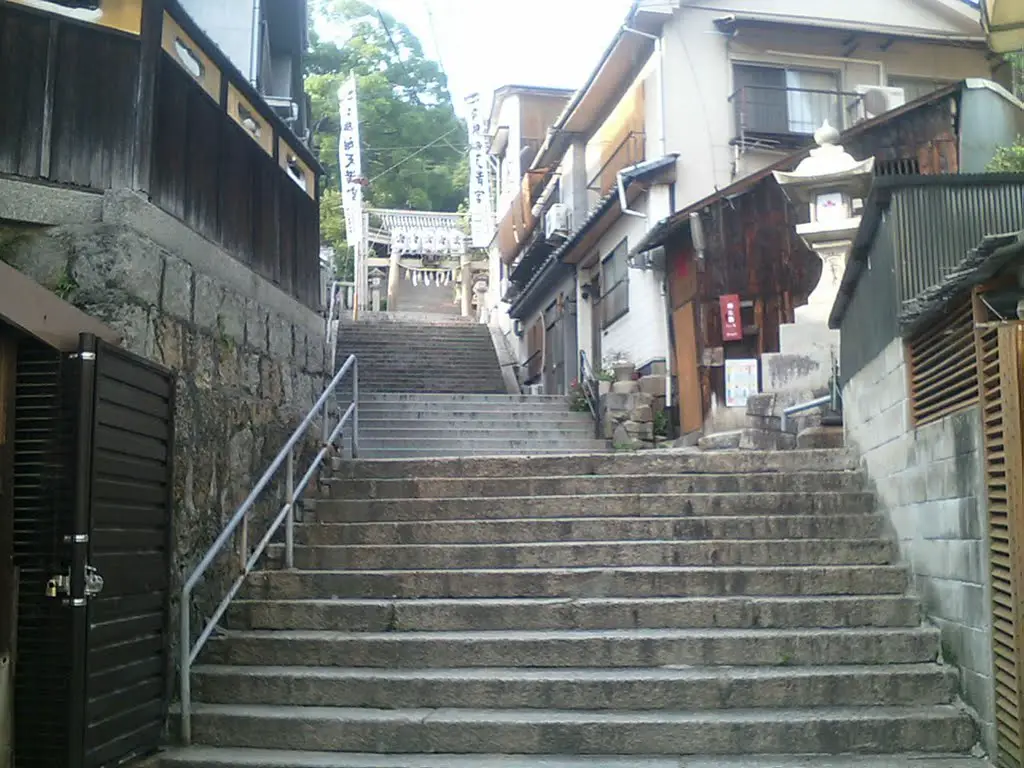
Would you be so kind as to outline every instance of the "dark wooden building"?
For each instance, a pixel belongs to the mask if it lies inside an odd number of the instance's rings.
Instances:
[[[314,310],[320,304],[318,179],[322,170],[313,154],[174,0],[123,0],[93,3],[90,9],[68,1],[66,12],[42,11],[19,0],[0,1],[0,174],[99,193],[114,189],[133,189]]]
[[[806,220],[807,212],[788,202],[771,171],[792,169],[808,155],[806,148],[681,210],[653,228],[634,250],[639,252],[665,246],[672,312],[670,327],[676,354],[681,433],[699,432],[714,401],[725,403],[724,362],[729,359],[760,358],[764,353],[779,352],[779,326],[794,321],[794,308],[803,304],[820,275],[820,262],[795,233],[796,224]],[[934,175],[981,171],[998,147],[1024,129],[1024,113],[992,84],[970,81],[952,85],[846,131],[840,141],[854,158],[875,157],[878,176]],[[742,340],[724,341],[721,328],[720,297],[737,294],[741,300]],[[706,241],[702,260],[692,245],[693,216],[698,217]]]

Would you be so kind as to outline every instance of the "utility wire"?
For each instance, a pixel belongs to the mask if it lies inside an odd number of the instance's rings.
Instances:
[[[385,175],[396,169],[408,161],[435,145],[442,141],[449,135],[460,129],[462,126],[456,126],[440,136],[433,141],[392,166],[386,170],[370,179],[371,184]]]

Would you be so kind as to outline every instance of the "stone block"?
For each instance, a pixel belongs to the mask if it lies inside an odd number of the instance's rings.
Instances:
[[[649,375],[639,379],[639,387],[641,392],[654,396],[660,396],[664,397],[666,389],[666,377],[663,375]]]
[[[653,421],[654,416],[652,407],[648,405],[635,407],[629,414],[629,419],[634,422],[648,423]]]
[[[74,260],[67,277],[76,287],[76,301],[98,305],[120,304],[129,301],[154,308],[159,305],[165,253],[157,244],[125,227],[104,226],[80,231],[73,237]]]
[[[192,322],[192,312],[194,271],[190,265],[176,257],[168,255],[165,260],[162,295],[160,305],[161,312],[188,322]]]
[[[778,450],[788,450],[794,448],[796,443],[795,437],[787,433],[752,428],[748,428],[741,431],[739,448],[745,450],[773,451]]]
[[[638,382],[633,380],[628,381],[616,382],[612,382],[612,394],[632,394],[640,391]]]
[[[698,445],[701,450],[713,451],[720,450],[733,450],[739,448],[742,435],[742,430],[735,430],[733,431],[723,432],[707,435],[699,439]]]
[[[245,343],[246,300],[242,296],[231,290],[225,290],[218,320],[218,330],[223,339],[239,346]]]
[[[276,360],[283,361],[291,361],[293,353],[292,325],[278,315],[270,314],[268,321],[269,354]]]
[[[844,432],[842,427],[819,427],[807,428],[798,434],[796,440],[796,448],[801,449],[835,449],[844,447]]]
[[[653,441],[654,435],[653,423],[628,420],[623,422],[622,426],[631,438],[648,441]]]
[[[768,392],[753,395],[748,398],[746,405],[746,414],[753,416],[769,417],[775,415],[775,408],[777,397],[775,393]]]
[[[245,332],[245,345],[259,352],[266,352],[268,348],[268,314],[262,307],[252,300],[247,300],[245,317],[246,321]]]
[[[211,333],[220,333],[220,323],[219,319],[224,298],[224,291],[218,283],[208,276],[198,273],[195,276],[195,299],[193,316],[196,327]]]
[[[124,348],[136,354],[152,359],[156,352],[156,327],[150,309],[133,304],[119,303],[118,304],[82,305],[81,310],[101,320],[122,335]]]
[[[631,401],[628,393],[623,393],[611,392],[602,398],[600,404],[602,412],[623,412],[629,410]]]

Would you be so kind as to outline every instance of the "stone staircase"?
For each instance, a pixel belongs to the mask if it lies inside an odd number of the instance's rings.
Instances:
[[[356,354],[360,364],[360,382],[363,393],[429,393],[506,394],[507,390],[489,328],[467,319],[437,315],[417,315],[395,313],[378,315],[354,322],[341,322],[338,335],[337,362],[339,367],[349,355]]]
[[[975,725],[956,700],[956,671],[939,663],[939,632],[926,624],[854,457],[844,451],[786,451],[338,462],[322,497],[307,505],[296,531],[296,571],[269,568],[254,574],[230,614],[227,632],[211,641],[194,673],[194,747],[164,757],[166,765],[183,768],[607,768],[852,766],[844,760],[792,758],[784,755],[869,755],[857,768],[982,766],[964,757],[976,742]],[[905,762],[913,752],[931,759]]]
[[[363,458],[405,458],[561,454],[606,451],[608,442],[596,439],[594,422],[589,413],[570,413],[566,398],[508,394],[489,328],[461,318],[395,313],[342,324],[339,332],[338,366],[351,354],[358,355],[360,376],[360,445]],[[344,408],[350,400],[350,391],[342,391],[339,400]]]
[[[606,450],[608,442],[596,439],[594,421],[589,413],[574,413],[569,411],[564,397],[504,395],[428,394],[392,393],[363,395],[360,399],[360,455],[364,458],[403,458],[560,454],[598,452]]]

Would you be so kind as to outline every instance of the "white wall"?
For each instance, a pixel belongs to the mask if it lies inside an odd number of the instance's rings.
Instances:
[[[625,353],[639,368],[655,360],[665,360],[667,355],[668,336],[665,304],[661,289],[662,277],[656,273],[632,269],[629,273],[629,311],[602,332],[601,348],[604,358],[613,353]],[[636,245],[647,231],[648,222],[644,219],[623,215],[600,240],[596,248],[599,255],[598,263],[626,237],[630,249]],[[633,207],[638,210],[647,210],[642,198]],[[581,337],[580,348],[589,349],[589,345],[585,347]],[[585,333],[589,340],[589,325]],[[581,324],[584,312],[580,312]],[[609,286],[602,286],[603,291]]]
[[[887,85],[891,75],[954,81],[969,77],[989,77],[991,73],[984,51],[920,42],[896,41],[882,51],[883,38],[864,38],[853,52],[844,57],[847,32],[772,29],[759,31],[741,30],[734,39],[718,31],[713,21],[732,11],[765,12],[764,3],[757,0],[709,0],[697,8],[684,8],[665,26],[664,41],[667,71],[673,74],[666,92],[668,127],[668,152],[680,152],[676,205],[680,209],[781,157],[779,153],[748,153],[736,166],[737,152],[730,144],[735,135],[735,110],[728,97],[735,91],[731,69],[734,61],[831,69],[840,73],[841,90],[854,92],[857,85]],[[856,3],[814,3],[803,0],[780,0],[772,3],[771,12],[820,17],[826,13],[836,19],[859,22],[869,18],[882,24],[926,30],[962,30],[921,8],[928,3],[890,0],[863,0]]]
[[[181,4],[198,25],[217,45],[247,79],[251,79],[252,24],[254,12],[253,0],[181,0]]]
[[[977,407],[916,429],[911,421],[907,387],[907,362],[902,341],[897,339],[847,383],[843,392],[843,413],[848,445],[857,449],[898,541],[902,558],[912,571],[914,588],[931,620],[941,629],[944,659],[960,668],[962,697],[976,711],[983,726],[983,742],[994,755],[994,697],[988,562],[986,494],[980,414]]]

